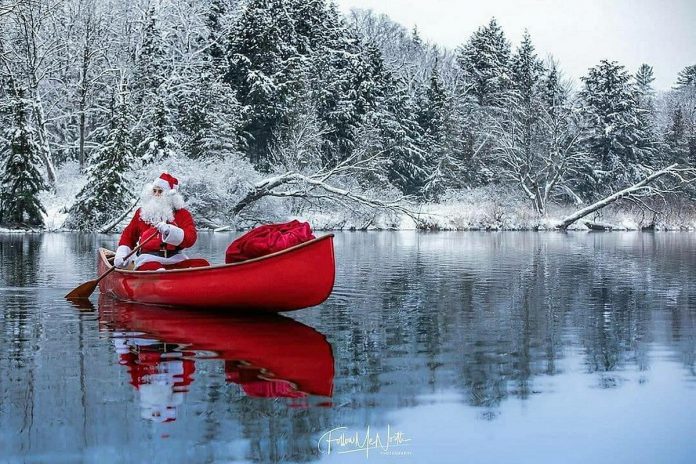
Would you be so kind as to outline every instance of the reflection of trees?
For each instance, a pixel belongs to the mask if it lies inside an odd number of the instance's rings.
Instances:
[[[42,234],[15,234],[3,236],[0,240],[0,257],[2,260],[2,266],[0,266],[0,280],[4,285],[12,287],[27,287],[36,286],[37,278],[37,270],[39,269],[40,249],[43,238]]]
[[[618,385],[621,371],[640,370],[648,380],[651,343],[666,349],[672,360],[685,366],[685,375],[696,376],[696,284],[693,279],[695,241],[684,234],[517,234],[439,234],[358,233],[337,235],[338,276],[335,294],[321,307],[290,314],[327,335],[335,357],[334,395],[331,408],[316,403],[329,400],[263,399],[246,396],[236,384],[224,383],[224,368],[219,359],[196,359],[196,376],[181,419],[175,424],[184,426],[211,462],[231,457],[225,445],[248,442],[247,459],[256,462],[310,461],[317,458],[316,441],[319,433],[337,425],[383,427],[391,410],[432,400],[428,395],[454,391],[469,404],[479,407],[483,417],[496,417],[499,404],[509,397],[526,399],[545,388],[544,377],[561,373],[578,346],[583,368],[603,386]],[[132,456],[148,455],[151,442],[132,438],[150,433],[140,422],[126,383],[113,380],[122,367],[114,364],[113,355],[89,324],[75,332],[63,329],[76,323],[30,306],[36,297],[10,291],[3,294],[0,371],[3,429],[25,431],[10,446],[38,450],[55,429],[35,426],[34,444],[26,431],[36,405],[50,412],[79,411],[71,413],[73,437],[84,437],[85,447],[133,442]],[[39,257],[39,247],[47,248],[51,237],[21,236],[0,239],[0,280],[4,286],[35,286],[59,265],[60,252]],[[63,356],[66,345],[86,355],[79,376],[86,386],[65,391],[59,408],[54,387],[77,362],[75,355]],[[67,256],[76,265],[93,262],[93,248],[108,237],[82,236],[65,241],[66,247],[85,257]],[[163,456],[177,461],[188,441],[173,442]],[[44,324],[42,317],[52,317],[51,324]],[[53,332],[42,339],[44,328]],[[74,423],[84,420],[84,429]]]
[[[6,288],[2,292],[2,311],[0,322],[1,333],[0,338],[0,372],[4,373],[0,378],[0,402],[3,406],[3,430],[26,430],[32,427],[34,412],[34,376],[33,363],[36,341],[41,336],[42,326],[39,320],[40,315],[33,311],[34,299],[23,287],[35,287],[43,235],[23,234],[0,237],[0,284]]]
[[[557,374],[567,346],[581,346],[586,370],[597,375],[601,386],[617,385],[615,371],[633,368],[643,372],[649,369],[648,351],[661,320],[666,317],[672,324],[671,346],[680,351],[682,363],[694,370],[694,304],[684,299],[694,293],[694,286],[684,279],[692,265],[680,256],[694,244],[680,245],[645,234],[566,235],[556,234],[468,234],[419,235],[406,247],[397,235],[372,236],[366,234],[348,237],[337,255],[352,266],[339,272],[338,290],[352,291],[353,309],[341,298],[333,298],[321,308],[321,323],[335,344],[338,370],[337,391],[356,392],[350,396],[356,405],[390,408],[416,403],[418,395],[445,390],[455,385],[471,405],[493,408],[510,395],[524,399],[543,388],[534,386],[540,376]],[[672,309],[660,291],[671,287],[682,305]]]

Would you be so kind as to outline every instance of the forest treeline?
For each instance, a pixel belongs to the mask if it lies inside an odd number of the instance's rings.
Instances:
[[[610,60],[599,61],[576,84],[563,77],[561,64],[537,51],[529,33],[512,45],[495,19],[481,26],[452,51],[422,40],[416,29],[408,30],[384,16],[357,10],[344,16],[327,0],[133,0],[0,0],[0,223],[41,226],[46,213],[40,194],[80,181],[84,185],[66,206],[68,228],[92,230],[116,220],[131,208],[143,180],[161,165],[177,169],[194,213],[210,225],[223,223],[257,205],[256,217],[263,216],[263,202],[275,198],[292,203],[292,208],[386,207],[406,201],[412,204],[435,203],[448,192],[484,186],[512,188],[542,217],[551,203],[581,205],[631,185],[662,167],[676,163],[691,167],[696,159],[696,64],[683,68],[670,91],[655,92],[652,66],[645,64],[634,70]],[[57,172],[71,163],[79,165],[78,177],[61,179]]]

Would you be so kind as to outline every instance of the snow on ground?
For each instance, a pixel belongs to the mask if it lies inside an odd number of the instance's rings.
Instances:
[[[569,206],[549,205],[547,217],[539,216],[528,203],[518,198],[514,191],[493,187],[481,187],[475,189],[451,192],[444,196],[440,202],[411,206],[412,213],[421,223],[421,228],[430,230],[551,230],[564,217],[574,212],[579,207]],[[301,212],[291,212],[291,204],[280,201],[265,202],[258,203],[259,222],[278,222],[295,219],[309,222],[315,230],[380,230],[389,229],[412,230],[417,228],[415,219],[405,214],[367,214],[346,208],[336,211],[309,207],[301,208]],[[67,216],[66,211],[73,203],[77,194],[85,184],[86,176],[80,173],[78,162],[67,162],[57,170],[57,191],[44,191],[39,198],[46,209],[44,220],[48,231],[60,230]],[[628,210],[621,205],[611,205],[603,210],[600,215],[591,215],[575,223],[569,229],[586,230],[585,220],[611,225],[615,230],[637,230],[648,224],[643,213]],[[676,213],[662,217],[655,226],[659,230],[696,230],[696,218],[691,214]],[[27,231],[0,228],[0,233],[16,232],[22,233]],[[225,190],[221,184],[221,189],[212,193],[220,195]]]
[[[60,229],[67,217],[66,211],[71,206],[80,190],[82,189],[86,182],[86,176],[80,173],[79,164],[75,161],[68,161],[55,171],[57,179],[56,183],[57,187],[56,191],[45,191],[40,194],[40,201],[44,206],[47,214],[43,215],[45,225],[47,230],[52,231]]]

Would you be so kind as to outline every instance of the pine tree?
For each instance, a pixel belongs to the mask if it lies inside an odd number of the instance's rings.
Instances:
[[[552,61],[549,66],[543,78],[540,91],[541,95],[541,101],[546,111],[552,114],[557,111],[565,107],[568,100],[568,93],[566,88],[562,85],[559,71],[556,62]]]
[[[226,54],[229,67],[224,79],[236,93],[236,97],[244,109],[245,118],[240,131],[246,136],[248,157],[254,164],[263,169],[268,169],[268,150],[274,139],[274,134],[278,133],[291,110],[290,100],[296,95],[298,82],[297,77],[302,75],[303,57],[298,56],[297,39],[292,18],[288,11],[289,0],[250,0],[244,6],[233,26],[228,41]]]
[[[449,169],[451,166],[444,160],[449,156],[447,144],[448,140],[453,134],[448,133],[448,112],[449,108],[447,96],[443,87],[438,68],[438,59],[432,68],[428,85],[416,95],[416,118],[421,134],[420,138],[422,146],[423,156],[422,166],[418,166],[419,169],[411,169],[411,178],[408,183],[411,190],[420,195],[430,198],[436,198],[446,187],[451,173]]]
[[[164,89],[160,88],[153,100],[149,100],[150,104],[145,109],[144,120],[148,122],[141,135],[142,140],[137,148],[145,147],[141,157],[142,164],[157,163],[173,155],[179,147],[173,135],[175,131],[170,116],[170,109],[167,102],[168,95],[165,93]]]
[[[386,156],[390,161],[390,167],[387,174],[392,184],[398,186],[404,194],[420,196],[429,174],[427,153],[423,150],[417,123],[414,117],[416,109],[413,105],[406,90],[406,84],[395,81],[389,84],[389,90],[386,94],[382,106],[377,107],[368,113],[365,123],[368,127],[373,126],[379,128],[380,143]]]
[[[688,143],[686,122],[684,118],[682,108],[678,107],[672,114],[671,121],[668,132],[665,135],[665,142],[668,148],[669,154],[669,162],[674,163],[688,164],[692,163],[696,160],[690,159],[689,152],[689,143]]]
[[[369,44],[365,49],[366,57],[361,63],[362,68],[356,74],[360,80],[355,103],[357,114],[365,114],[362,124],[368,128],[376,128],[378,132],[378,143],[389,162],[387,176],[391,183],[399,188],[406,194],[419,195],[428,175],[426,154],[422,147],[416,109],[407,91],[407,84],[397,79],[385,68],[381,53],[374,44]]]
[[[533,45],[529,33],[525,31],[522,42],[511,59],[511,76],[512,80],[511,85],[515,93],[515,97],[520,104],[524,106],[530,106],[539,93],[539,85],[545,70],[542,62],[538,59]]]
[[[480,27],[460,50],[458,56],[458,62],[470,87],[468,94],[472,95],[481,106],[504,107],[508,102],[508,93],[510,85],[510,73],[509,69],[510,51],[510,45],[494,17],[488,25]]]
[[[223,159],[232,154],[236,154],[241,151],[239,133],[241,122],[241,108],[231,88],[222,82],[213,82],[209,88],[204,90],[203,94],[209,103],[205,106],[205,123],[204,128],[201,132],[201,155],[208,156],[213,156]]]
[[[652,159],[654,141],[650,137],[649,129],[640,116],[638,92],[625,68],[617,63],[603,60],[600,64],[590,69],[588,75],[582,78],[585,85],[580,94],[583,105],[581,109],[588,129],[587,148],[596,161],[597,168],[594,174],[597,190],[602,190],[613,187],[621,187],[636,181],[644,176],[642,165],[650,163]]]
[[[658,150],[658,144],[661,137],[657,128],[656,117],[656,110],[654,102],[655,92],[653,87],[654,75],[653,68],[646,64],[642,64],[636,73],[635,80],[637,95],[637,109],[638,127],[645,131],[645,138],[642,142],[642,148],[647,148],[650,157],[649,162],[654,165],[661,165],[666,161],[659,158],[663,155],[662,150]]]
[[[7,138],[10,139],[10,148],[0,173],[0,223],[15,225],[42,226],[43,222],[42,214],[45,210],[38,198],[38,194],[47,187],[40,171],[41,161],[39,155],[39,147],[35,139],[35,133],[30,123],[29,109],[32,105],[26,98],[26,90],[20,87],[16,92],[13,105],[14,119],[14,127]]]
[[[134,161],[132,148],[130,143],[129,126],[130,120],[124,93],[122,89],[115,97],[112,111],[110,132],[106,141],[99,151],[95,153],[87,170],[87,182],[85,186],[78,194],[75,202],[68,212],[68,218],[65,223],[65,227],[83,230],[93,230],[108,223],[122,213],[132,196],[129,190],[129,183],[125,173],[131,168]]]
[[[684,123],[689,155],[688,157],[691,163],[696,163],[696,112],[693,111],[696,107],[693,102],[696,100],[696,65],[690,65],[679,72],[675,89],[674,95],[680,103]]]
[[[696,88],[696,65],[688,66],[679,72],[678,75],[676,85],[676,89],[687,88]]]
[[[438,69],[437,59],[431,71],[429,83],[422,95],[417,115],[417,121],[424,132],[436,138],[444,129],[443,125],[446,100],[446,95],[444,90],[442,84]]]
[[[233,153],[242,152],[244,139],[240,135],[240,129],[242,122],[242,109],[235,97],[235,93],[228,84],[215,80],[211,80],[207,75],[191,78],[190,90],[181,95],[179,102],[177,125],[181,138],[181,147],[184,153],[191,158],[198,158],[206,156],[215,156],[223,159]]]
[[[154,6],[148,10],[145,18],[146,24],[143,34],[143,41],[139,51],[136,63],[134,86],[136,101],[138,103],[152,95],[156,95],[159,88],[162,83],[167,72],[165,64],[165,53],[161,34],[157,23],[158,19]]]
[[[654,90],[652,85],[655,79],[654,76],[653,68],[646,64],[642,64],[636,73],[635,78],[637,88],[640,100],[640,106],[643,108],[651,108],[653,105]]]
[[[378,50],[371,44],[365,45],[355,36],[343,27],[336,12],[329,8],[322,19],[325,29],[321,39],[315,46],[306,76],[307,89],[316,109],[318,119],[325,128],[325,142],[322,151],[323,164],[335,163],[347,158],[355,147],[357,134],[367,114],[383,96],[383,90],[376,80],[381,79],[385,69]]]
[[[525,31],[522,42],[511,59],[512,93],[511,105],[507,109],[507,120],[508,130],[512,131],[515,145],[521,147],[521,155],[528,158],[533,157],[533,151],[538,149],[541,128],[539,127],[540,123],[542,98],[541,92],[542,78],[545,70],[542,62],[538,59],[529,34]]]
[[[212,0],[208,14],[207,13],[205,24],[208,30],[206,54],[207,58],[207,64],[213,77],[217,77],[223,74],[225,69],[225,48],[224,24],[226,20],[227,10],[224,0]]]

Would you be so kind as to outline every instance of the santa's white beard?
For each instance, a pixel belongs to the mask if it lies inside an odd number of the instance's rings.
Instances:
[[[155,196],[150,194],[149,198],[143,198],[143,202],[140,214],[142,220],[152,225],[155,225],[160,222],[174,221],[174,209],[172,203],[172,197],[165,195]]]

